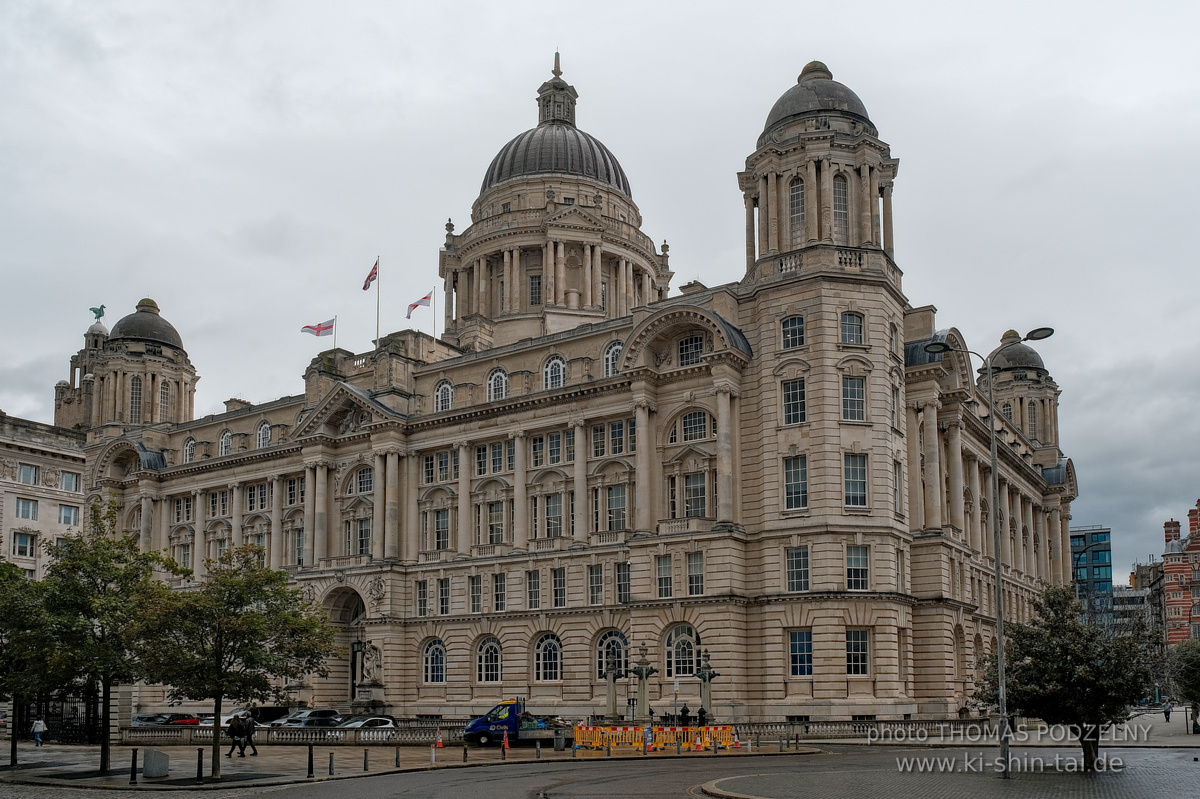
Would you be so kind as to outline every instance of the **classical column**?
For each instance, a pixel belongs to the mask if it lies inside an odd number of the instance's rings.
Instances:
[[[746,215],[745,225],[746,247],[746,265],[748,270],[753,266],[755,259],[754,224],[754,200],[751,194],[748,192],[744,194],[744,200]]]
[[[1034,547],[1035,534],[1033,515],[1033,502],[1030,498],[1022,497],[1021,509],[1024,526],[1028,531],[1028,538],[1026,558],[1029,573],[1040,578],[1043,574],[1040,568],[1042,555],[1045,547]]]
[[[1009,497],[1009,485],[1007,480],[1002,477],[998,481],[998,508],[993,509],[993,513],[1003,514],[1003,518],[997,515],[1001,528],[1001,552],[997,554],[1001,559],[1002,564],[1012,566],[1013,560],[1012,543],[1010,533],[1010,511],[1011,503]]]
[[[273,569],[279,569],[284,565],[283,560],[284,545],[283,536],[283,505],[285,485],[283,476],[276,476],[272,482],[272,501],[271,524],[268,565]]]
[[[1054,536],[1057,541],[1056,548],[1059,554],[1055,579],[1055,585],[1070,586],[1073,578],[1072,569],[1073,565],[1072,561],[1073,557],[1068,538],[1063,546],[1060,508],[1052,507],[1049,512],[1049,524],[1048,537]]]
[[[733,390],[726,386],[718,386],[716,390],[717,420],[717,521],[731,523],[736,521],[734,517],[733,456],[730,406]],[[642,422],[639,411],[639,427]]]
[[[878,168],[871,168],[870,173],[870,185],[869,194],[870,198],[871,240],[878,247],[881,241],[880,220],[879,204],[880,198],[880,189],[879,172]]]
[[[400,557],[407,562],[417,560],[420,547],[420,516],[419,501],[420,469],[421,457],[419,453],[409,449],[405,454],[407,469],[405,488],[406,493],[405,516],[405,530],[400,542]]]
[[[861,205],[859,217],[860,227],[860,246],[865,246],[873,241],[872,230],[871,179],[871,167],[865,164],[860,167],[860,198]]]
[[[601,302],[602,288],[602,243],[598,243],[593,247],[592,259],[593,263],[592,274],[593,285],[592,290],[593,304],[598,306]]]
[[[155,549],[170,555],[170,533],[171,523],[170,514],[172,502],[165,498],[159,498],[158,503],[158,526],[157,534],[153,535],[152,539],[155,543]]]
[[[806,164],[805,195],[805,234],[808,242],[815,242],[820,238],[819,229],[819,201],[820,193],[818,189],[817,170],[817,164],[815,160],[808,160]]]
[[[514,505],[513,520],[513,551],[523,552],[527,549],[528,533],[527,464],[526,435],[524,431],[516,431],[508,436],[514,443],[515,457],[513,483],[513,499]],[[582,442],[576,441],[577,455]]]
[[[503,260],[504,289],[501,295],[501,303],[500,312],[508,312],[512,311],[511,302],[512,274],[512,255],[511,251],[506,249],[502,252]]]
[[[554,303],[556,287],[556,271],[555,245],[554,241],[547,241],[543,263],[543,305],[549,305]]]
[[[923,404],[924,427],[925,473],[925,529],[940,529],[942,525],[940,442],[937,414],[938,402],[933,401]]]
[[[586,511],[588,504],[587,473],[587,455],[588,451],[586,435],[586,424],[584,420],[576,420],[571,422],[575,440],[572,489],[574,493],[574,500],[575,504],[574,515],[575,520],[573,538],[577,541],[586,543],[588,539],[588,520],[591,516]]]
[[[766,177],[768,204],[768,252],[775,253],[779,251],[778,220],[779,198],[777,174],[773,172]]]
[[[385,477],[383,541],[384,539],[383,556],[388,559],[396,559],[400,557],[400,545],[399,522],[400,515],[399,500],[399,452],[395,449],[391,449],[386,452],[384,461]]]
[[[243,520],[242,486],[236,482],[231,482],[228,487],[231,503],[231,546],[242,546],[244,542],[242,526]]]
[[[981,509],[982,491],[979,459],[972,455],[968,455],[968,476],[969,488],[972,498],[971,518],[969,522],[970,531],[969,542],[971,548],[982,553],[984,549],[981,545],[981,538],[986,536],[986,531],[981,530]]]
[[[555,262],[556,280],[555,303],[559,305],[565,305],[565,299],[566,284],[565,273],[565,242],[560,241],[557,245],[557,250]]]
[[[758,194],[756,201],[758,212],[758,250],[760,257],[765,256],[769,250],[768,239],[769,219],[767,178],[765,174],[758,178]]]
[[[883,184],[883,230],[884,248],[889,256],[894,256],[893,232],[892,199],[893,184],[889,181]]]
[[[316,502],[315,498],[316,482],[316,466],[311,464],[305,466],[305,489],[303,525],[304,535],[304,545],[303,562],[305,566],[315,566],[315,530],[316,526],[315,517]]]
[[[639,439],[639,443],[635,455],[635,502],[636,508],[635,523],[637,532],[649,533],[654,531],[654,504],[651,498],[651,488],[653,484],[651,454],[654,450],[654,439],[650,434],[650,404],[643,400],[635,401],[635,421]]]
[[[208,557],[206,533],[205,529],[207,520],[204,502],[206,498],[203,491],[192,491],[192,496],[195,524],[195,533],[193,539],[193,555],[192,560],[193,580],[198,581],[202,580],[207,574],[206,561]]]
[[[329,463],[321,461],[316,464],[314,528],[313,535],[313,547],[314,555],[312,565],[317,565],[320,560],[329,556],[328,541],[328,477]]]
[[[1050,570],[1050,563],[1053,549],[1046,535],[1044,512],[1041,507],[1031,507],[1034,534],[1038,540],[1037,558],[1038,577],[1048,583],[1053,582]]]
[[[914,404],[909,404],[906,408],[906,441],[908,460],[908,498],[910,525],[910,530],[916,532],[924,529],[923,498],[921,484],[921,457],[919,439],[918,407]]]
[[[949,427],[948,445],[949,491],[949,506],[950,524],[961,532],[966,532],[966,527],[964,509],[964,485],[961,425],[960,420],[953,420]]]
[[[509,307],[512,312],[520,312],[522,305],[521,301],[523,281],[523,274],[521,268],[521,247],[514,247],[512,250],[512,274],[509,289],[510,300]]]
[[[384,452],[376,451],[374,455],[372,505],[371,555],[374,560],[382,559],[385,555],[385,542],[387,538],[385,530],[385,522],[387,463]]]
[[[593,266],[592,261],[593,245],[586,243],[583,247],[583,265],[584,269],[583,280],[583,296],[582,303],[585,308],[593,305],[593,295],[592,291],[593,275]]]
[[[1013,486],[1010,482],[1009,503],[1008,511],[1011,519],[1010,527],[1013,531],[1014,539],[1014,548],[1012,565],[1023,572],[1028,574],[1026,552],[1026,544],[1023,534],[1022,496],[1019,488]]]
[[[470,489],[471,462],[469,458],[469,442],[459,442],[454,445],[458,453],[459,458],[458,507],[458,526],[457,549],[459,555],[465,557],[470,555],[473,536],[473,520],[471,512]]]
[[[833,170],[830,158],[824,158],[821,162],[821,202],[820,206],[821,220],[821,237],[823,241],[833,243],[833,206],[832,202],[833,186]]]
[[[454,270],[446,279],[444,305],[445,330],[456,326],[459,318],[458,303],[458,295],[456,286],[456,282],[458,271]]]
[[[630,315],[635,304],[635,292],[634,288],[635,280],[635,264],[631,261],[627,261],[626,267],[625,294],[625,315]]]
[[[477,298],[476,307],[476,313],[485,317],[490,315],[490,307],[488,299],[488,290],[487,261],[486,257],[480,257],[476,263]]]

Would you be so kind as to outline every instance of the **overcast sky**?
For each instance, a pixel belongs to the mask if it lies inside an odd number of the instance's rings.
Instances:
[[[1197,193],[1190,165],[1200,149],[1200,4],[1193,2],[1061,2],[949,3],[467,2],[44,2],[5,1],[0,7],[0,406],[11,415],[52,422],[54,391],[92,318],[88,307],[106,303],[109,327],[150,295],[180,332],[198,373],[197,415],[219,412],[230,396],[261,402],[302,391],[301,375],[313,355],[332,341],[303,335],[298,328],[339,315],[338,345],[358,353],[371,349],[376,299],[360,287],[377,254],[382,256],[383,329],[403,329],[406,305],[437,284],[437,255],[448,217],[464,230],[486,166],[505,141],[536,124],[535,93],[561,49],[564,77],[579,90],[578,123],[614,151],[628,174],[648,235],[669,242],[677,286],[696,278],[711,286],[740,279],[744,270],[744,213],[736,179],[774,102],[814,58],[858,94],[901,167],[895,189],[895,252],[910,303],[937,305],[939,327],[957,326],[973,349],[988,352],[1006,329],[1051,325],[1058,332],[1036,346],[1062,389],[1061,444],[1077,467],[1081,489],[1072,524],[1112,526],[1115,582],[1122,583],[1131,561],[1162,553],[1162,521],[1184,519],[1200,494],[1200,346],[1195,248]],[[412,323],[432,333],[433,312],[420,309]]]

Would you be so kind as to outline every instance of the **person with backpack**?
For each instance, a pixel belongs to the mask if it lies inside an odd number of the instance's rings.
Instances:
[[[225,753],[227,758],[231,758],[235,748],[240,748],[239,757],[245,757],[244,753],[245,745],[244,741],[245,729],[243,721],[240,714],[234,716],[230,721],[227,727],[227,733],[231,739],[231,746],[229,752]]]

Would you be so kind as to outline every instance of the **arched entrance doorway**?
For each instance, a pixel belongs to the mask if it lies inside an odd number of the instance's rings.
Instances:
[[[325,602],[326,609],[336,630],[335,642],[349,653],[348,658],[336,662],[330,666],[330,680],[334,686],[340,684],[346,686],[347,694],[350,702],[356,699],[357,685],[361,682],[362,670],[363,628],[366,613],[365,602],[359,593],[352,588],[340,587],[330,593]]]

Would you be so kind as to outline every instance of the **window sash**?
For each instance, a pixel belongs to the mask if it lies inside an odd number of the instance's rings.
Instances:
[[[843,420],[852,421],[865,421],[865,378],[859,377],[843,376],[842,381]]]
[[[688,581],[688,595],[693,596],[703,595],[704,591],[704,557],[702,552],[688,552],[687,557]]]
[[[793,677],[813,676],[812,648],[812,631],[790,631],[789,638],[790,672]]]
[[[566,606],[566,568],[557,568],[552,571],[552,583],[553,607],[560,608]]]
[[[849,507],[867,507],[867,454],[846,453],[844,459],[845,505]]]
[[[869,590],[869,547],[856,545],[847,547],[846,552],[847,575],[846,580],[847,590]]]
[[[684,494],[685,516],[689,518],[706,518],[706,487],[707,473],[684,474]]]
[[[865,630],[846,630],[846,674],[854,676],[869,675],[869,632]]]
[[[628,604],[631,600],[631,564],[627,563],[617,563],[616,567],[617,603]]]
[[[806,404],[805,383],[803,379],[782,382],[782,391],[784,416],[783,423],[789,425],[802,423],[806,421]]]
[[[863,317],[855,313],[843,313],[840,318],[840,341],[844,344],[860,345],[864,343],[863,334]]]
[[[793,349],[804,345],[804,318],[801,316],[794,316],[783,320],[781,325],[782,331],[782,349]]]
[[[530,571],[526,573],[527,593],[527,604],[529,610],[533,610],[540,609],[540,571]]]
[[[658,596],[660,598],[670,598],[673,594],[672,565],[672,555],[664,555],[662,556],[656,556],[656,565]]]
[[[809,555],[807,546],[786,549],[787,590],[790,592],[809,591]]]
[[[808,507],[807,460],[806,455],[784,458],[785,490],[785,508],[789,510],[804,509]]]

